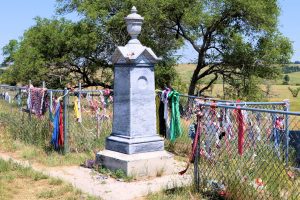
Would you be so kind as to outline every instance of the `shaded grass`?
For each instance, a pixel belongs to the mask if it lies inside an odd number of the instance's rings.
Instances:
[[[97,199],[97,198],[89,196],[74,188],[69,184],[65,183],[59,179],[50,178],[47,176],[41,173],[33,171],[30,167],[23,167],[11,161],[5,161],[0,159],[0,200],[21,199],[79,199]]]
[[[134,176],[127,176],[125,172],[124,171],[120,169],[113,171],[108,169],[104,167],[99,167],[98,169],[99,173],[109,176],[113,178],[121,180],[126,182],[130,182],[136,179],[135,178]]]

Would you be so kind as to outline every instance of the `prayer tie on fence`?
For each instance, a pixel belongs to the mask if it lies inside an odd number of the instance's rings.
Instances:
[[[299,172],[300,168],[300,134],[300,113],[286,111],[286,102],[229,102],[225,103],[221,102],[217,102],[209,103],[200,98],[195,97],[193,100],[193,113],[203,116],[198,119],[196,128],[192,118],[181,118],[181,120],[190,120],[192,124],[188,127],[183,127],[183,130],[190,130],[189,133],[193,142],[189,162],[194,162],[194,177],[196,189],[201,192],[217,195],[221,198],[240,199],[278,199],[300,199],[300,193],[299,186],[300,176]],[[198,151],[194,153],[194,149],[197,149],[195,143],[199,145]],[[275,109],[267,109],[271,107]],[[184,173],[186,169],[180,173]],[[199,135],[199,140],[196,136]]]

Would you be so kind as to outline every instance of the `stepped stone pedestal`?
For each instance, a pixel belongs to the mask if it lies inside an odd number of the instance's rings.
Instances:
[[[109,169],[113,170],[122,169],[126,174],[138,177],[143,176],[154,176],[164,174],[168,174],[172,172],[173,156],[164,150],[164,139],[157,135],[156,120],[155,91],[154,65],[159,59],[151,49],[146,47],[141,44],[137,37],[141,31],[141,27],[143,20],[141,16],[137,14],[137,9],[133,7],[130,14],[125,18],[127,25],[127,30],[131,37],[131,39],[126,46],[118,47],[111,58],[115,68],[114,73],[114,100],[113,127],[111,135],[106,140],[106,149],[97,154],[97,163]]]

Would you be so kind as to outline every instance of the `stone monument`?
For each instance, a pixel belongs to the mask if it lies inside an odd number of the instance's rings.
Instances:
[[[173,157],[170,153],[164,151],[164,139],[157,135],[156,120],[155,91],[154,64],[160,60],[150,48],[143,46],[137,38],[141,31],[142,24],[144,19],[137,13],[137,9],[133,7],[130,14],[125,18],[127,26],[127,30],[131,38],[127,45],[118,47],[111,58],[115,68],[114,73],[114,90],[113,127],[111,135],[106,140],[106,149],[97,154],[97,163],[109,169],[113,170],[122,169],[126,174],[138,177],[145,176],[154,176],[162,172],[166,174],[171,172]]]

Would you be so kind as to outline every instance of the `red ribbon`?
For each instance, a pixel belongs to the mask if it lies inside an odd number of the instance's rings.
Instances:
[[[62,104],[60,107],[60,111],[58,112],[60,112],[59,117],[59,132],[58,143],[61,148],[64,144],[64,139],[63,124],[63,111],[62,106],[63,108]]]
[[[241,108],[242,107],[238,106],[237,105],[236,114],[238,125],[238,151],[239,155],[243,155],[244,136],[245,129],[244,128],[244,121],[242,113]]]
[[[183,175],[188,170],[190,163],[192,163],[193,160],[195,155],[198,141],[201,136],[201,130],[200,132],[201,128],[200,116],[198,113],[197,118],[198,118],[197,121],[197,128],[195,136],[192,147],[192,151],[189,157],[189,159],[187,165],[185,169],[179,172],[180,175]]]

